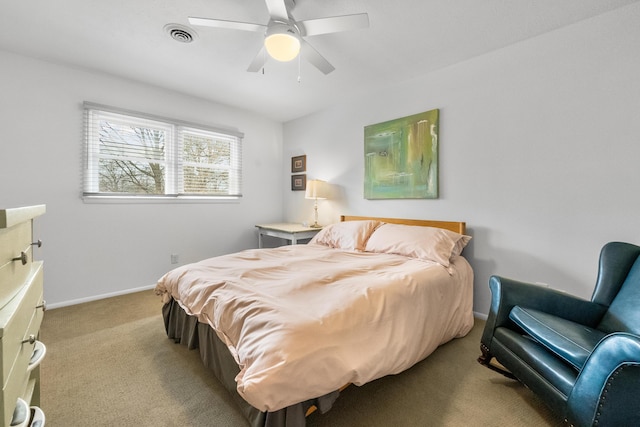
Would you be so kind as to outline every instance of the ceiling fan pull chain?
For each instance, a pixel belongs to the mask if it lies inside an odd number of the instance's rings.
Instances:
[[[301,81],[301,61],[300,57],[301,55],[299,53],[298,58],[298,78],[297,80],[299,84]]]

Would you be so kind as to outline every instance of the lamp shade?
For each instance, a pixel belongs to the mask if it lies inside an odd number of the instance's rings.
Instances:
[[[308,180],[306,186],[305,198],[310,199],[329,199],[329,191],[330,187],[325,181],[319,180]]]
[[[301,45],[299,36],[295,30],[290,26],[283,24],[277,24],[270,27],[267,31],[264,44],[267,51],[272,58],[282,62],[287,62],[293,60],[299,54]]]

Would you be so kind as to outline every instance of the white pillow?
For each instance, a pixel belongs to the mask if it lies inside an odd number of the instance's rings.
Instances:
[[[370,235],[382,222],[374,220],[361,220],[357,221],[345,221],[329,225],[325,227],[310,240],[309,244],[318,244],[341,249],[363,251]]]
[[[460,254],[472,237],[440,228],[394,224],[385,223],[377,228],[366,242],[365,251],[370,252],[396,254],[418,259],[436,262],[447,268],[452,259]]]

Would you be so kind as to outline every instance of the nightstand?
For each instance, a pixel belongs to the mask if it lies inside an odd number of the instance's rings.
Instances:
[[[297,244],[298,240],[305,239],[309,239],[315,236],[322,228],[316,228],[306,227],[300,224],[290,223],[274,223],[272,224],[259,224],[255,226],[258,230],[258,248],[262,248],[262,240],[263,236],[272,236],[290,241],[293,245]]]

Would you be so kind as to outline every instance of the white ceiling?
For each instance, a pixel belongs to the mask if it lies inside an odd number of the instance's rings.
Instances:
[[[292,15],[297,20],[367,12],[371,28],[340,33],[308,37],[307,41],[337,68],[331,74],[325,75],[302,60],[298,83],[298,60],[287,63],[268,61],[263,74],[245,71],[262,44],[262,34],[231,30],[198,27],[196,40],[190,44],[175,42],[162,28],[169,23],[188,25],[188,15],[266,24],[270,18],[263,0],[8,0],[0,3],[0,49],[55,62],[98,71],[160,86],[188,94],[257,112],[267,117],[283,122],[303,116],[359,94],[387,85],[392,85],[635,2],[640,0],[335,0],[297,0]]]

